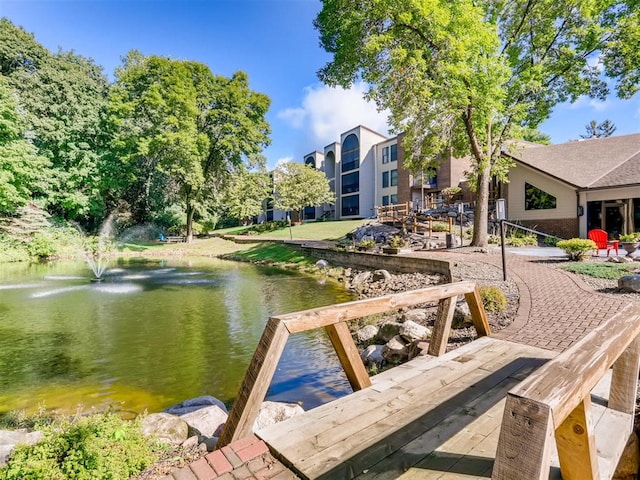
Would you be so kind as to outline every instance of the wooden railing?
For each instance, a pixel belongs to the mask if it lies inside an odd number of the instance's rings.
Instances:
[[[428,350],[429,355],[439,356],[445,353],[456,303],[457,296],[464,295],[471,311],[472,321],[479,336],[489,335],[490,331],[486,315],[477,286],[472,282],[464,281],[369,299],[350,302],[272,317],[268,321],[218,442],[218,448],[251,434],[254,423],[290,334],[321,328],[325,328],[351,385],[354,391],[371,386],[370,380],[346,322],[354,319],[423,303],[438,301],[438,310]]]
[[[632,430],[640,359],[640,306],[630,305],[606,321],[576,344],[542,367],[508,393],[492,477],[497,480],[509,480],[517,478],[536,480],[548,479],[554,435],[560,464],[560,472],[563,479],[576,479],[580,480],[610,478]],[[618,442],[607,471],[600,471],[596,447],[592,416],[591,391],[607,372],[613,366],[607,412],[614,414],[609,418],[623,418],[622,427],[615,430],[610,437],[601,440]]]
[[[400,223],[404,225],[405,220],[410,212],[410,206],[409,201],[405,203],[388,205],[384,206],[377,206],[376,209],[377,221],[381,223]]]

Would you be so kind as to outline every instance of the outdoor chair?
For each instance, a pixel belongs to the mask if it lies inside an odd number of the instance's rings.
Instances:
[[[620,241],[616,240],[609,241],[607,232],[603,230],[599,229],[594,229],[588,232],[588,238],[595,242],[597,247],[596,256],[599,255],[599,249],[606,249],[607,257],[613,248],[618,256],[618,252],[619,242]]]

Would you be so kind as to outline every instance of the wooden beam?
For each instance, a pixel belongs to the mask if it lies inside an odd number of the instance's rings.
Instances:
[[[553,436],[553,423],[549,406],[527,399],[508,394],[500,430],[500,434],[492,476],[492,480],[512,480],[516,479],[539,480],[548,480],[549,476],[551,447]]]
[[[476,283],[469,281],[464,281],[429,287],[422,289],[379,297],[306,310],[274,317],[282,321],[290,333],[294,333],[317,328],[325,327],[329,325],[370,315],[386,312],[392,310],[411,306],[416,304],[437,301],[449,297],[466,294],[474,291]]]
[[[282,353],[285,347],[289,334],[283,323],[276,318],[270,318],[259,342],[232,408],[217,444],[218,449],[234,441],[252,434],[254,424]]]
[[[435,322],[429,344],[428,354],[435,356],[439,356],[445,353],[451,328],[452,321],[456,306],[457,296],[446,298],[439,301]]]
[[[600,478],[598,469],[597,452],[595,444],[594,430],[591,413],[591,399],[588,395],[569,415],[560,426],[556,427],[555,436],[560,464],[561,475],[564,480],[595,480]]]
[[[355,391],[371,386],[371,381],[369,376],[363,363],[348,326],[344,321],[336,324],[325,327],[328,334],[352,388]]]
[[[551,408],[555,424],[560,425],[574,409],[588,396],[595,385],[640,333],[640,305],[629,304],[618,313],[604,322],[569,349],[535,372],[510,392],[516,396],[529,398],[545,404]]]
[[[490,328],[478,286],[476,284],[473,291],[465,294],[465,298],[469,307],[471,314],[473,324],[479,337],[488,335],[491,333]]]
[[[636,338],[629,346],[613,365],[613,370],[610,394],[608,404],[609,408],[622,412],[632,414],[634,413],[636,400],[638,380],[638,376],[640,368],[640,338]]]

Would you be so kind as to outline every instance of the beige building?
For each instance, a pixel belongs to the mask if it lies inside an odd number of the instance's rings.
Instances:
[[[509,173],[509,182],[506,186],[507,214],[509,220],[563,238],[586,237],[589,230],[599,228],[608,232],[611,238],[616,238],[621,234],[640,230],[640,133],[621,136],[575,141],[564,144],[545,146],[530,144],[509,154],[516,163]]]

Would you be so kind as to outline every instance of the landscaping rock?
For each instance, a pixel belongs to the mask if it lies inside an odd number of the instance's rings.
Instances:
[[[354,336],[357,343],[365,343],[370,341],[374,339],[377,335],[379,330],[377,326],[372,325],[368,325],[355,332]]]
[[[456,305],[452,322],[452,328],[463,328],[468,326],[472,324],[472,319],[470,310],[468,304],[465,302],[461,302],[456,304]]]
[[[426,355],[428,354],[429,340],[417,340],[408,345],[408,359],[410,360],[419,356]]]
[[[413,342],[415,340],[420,340],[425,339],[431,335],[431,331],[430,329],[415,322],[411,320],[406,320],[401,326],[399,334],[405,340],[409,342]]]
[[[372,281],[375,282],[383,280],[386,281],[390,281],[392,278],[391,274],[386,270],[382,269],[381,269],[373,271]]]
[[[381,366],[384,362],[384,358],[382,354],[384,347],[383,345],[371,345],[364,349],[360,356],[363,361],[366,365],[374,365]]]
[[[211,452],[215,450],[219,439],[219,437],[215,436],[211,437],[202,437],[201,439],[200,448],[207,451],[207,452]]]
[[[23,444],[32,445],[38,442],[42,437],[42,432],[38,431],[29,432],[24,430],[0,430],[0,467],[5,466],[16,445],[19,444]]]
[[[402,324],[397,322],[384,322],[380,327],[377,335],[380,340],[384,342],[388,342],[389,341],[400,333],[400,329]]]
[[[166,413],[154,413],[143,418],[141,428],[143,435],[148,436],[156,436],[160,442],[175,445],[183,443],[188,437],[189,427],[187,423],[177,416]]]
[[[361,291],[362,290],[364,285],[368,280],[371,276],[373,274],[369,271],[365,271],[359,273],[355,276],[351,282],[351,286],[357,290],[357,291]]]
[[[322,269],[327,269],[329,266],[328,260],[320,259],[315,264],[316,267]]]
[[[304,409],[299,405],[295,403],[289,403],[266,401],[262,403],[257,419],[254,424],[253,430],[256,431],[278,423],[305,412]]]
[[[229,413],[224,403],[218,399],[212,396],[201,396],[186,400],[178,404],[165,409],[164,412],[180,416],[208,406],[216,405],[217,406],[226,413]]]
[[[425,323],[427,320],[427,311],[424,309],[411,309],[402,314],[403,321],[410,321],[421,324]]]
[[[640,292],[640,275],[629,275],[621,277],[618,281],[618,288],[619,288],[625,291],[634,292]]]
[[[208,437],[213,436],[218,431],[219,427],[225,423],[228,416],[227,412],[223,411],[218,405],[212,405],[180,416],[180,419],[187,423],[189,426],[199,434]]]
[[[397,335],[385,344],[382,353],[383,358],[390,363],[398,363],[407,361],[409,356],[407,345],[402,339],[399,335]]]

